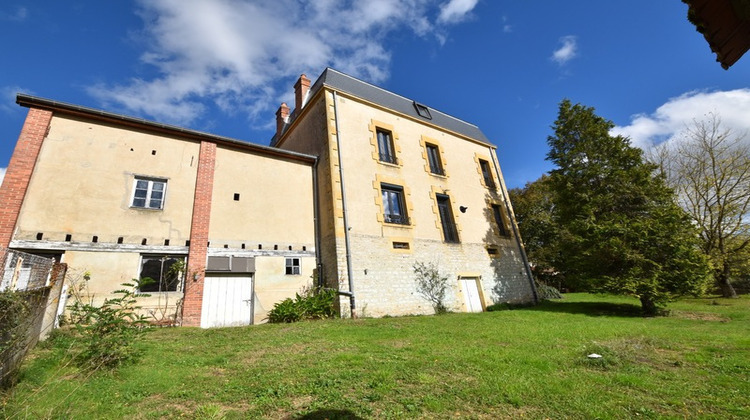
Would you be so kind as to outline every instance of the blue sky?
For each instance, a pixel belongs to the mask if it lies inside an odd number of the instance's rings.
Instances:
[[[552,167],[544,158],[559,102],[564,98],[589,106],[617,125],[615,132],[629,136],[634,144],[644,148],[663,141],[677,141],[686,125],[710,112],[720,115],[726,127],[741,133],[750,128],[750,55],[725,72],[718,63],[705,40],[686,19],[687,6],[678,0],[579,1],[441,0],[268,0],[246,1],[239,0],[25,1],[5,0],[0,7],[0,50],[4,56],[0,70],[0,176],[4,173],[27,111],[14,103],[17,92],[167,123],[267,145],[273,133],[275,111],[282,101],[293,103],[293,83],[302,72],[314,81],[327,65],[479,126],[498,147],[498,156],[509,189],[536,179]]]

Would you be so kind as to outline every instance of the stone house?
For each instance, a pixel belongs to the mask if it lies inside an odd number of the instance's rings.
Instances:
[[[98,303],[129,279],[149,277],[156,281],[142,288],[151,295],[140,303],[155,318],[179,314],[182,325],[209,327],[261,323],[273,305],[317,281],[339,289],[341,316],[374,316],[432,313],[431,305],[416,292],[412,267],[415,262],[432,262],[450,281],[446,304],[454,311],[480,311],[495,302],[528,302],[537,299],[495,152],[495,148],[477,127],[329,68],[312,84],[303,74],[295,86],[295,110],[283,104],[277,113],[277,133],[267,146],[21,94],[16,102],[30,108],[0,190],[0,246],[52,257],[67,263],[72,273],[90,273],[87,294]]]
[[[477,127],[434,109],[329,68],[312,85],[304,74],[295,85],[295,108],[293,112],[283,103],[277,112],[277,132],[270,144],[275,147],[317,156],[321,273],[330,286],[350,295],[342,301],[342,310],[372,316],[433,313],[430,304],[416,292],[413,269],[415,262],[433,263],[450,281],[446,304],[453,311],[481,311],[494,302],[535,302],[536,294],[496,156],[495,148]]]

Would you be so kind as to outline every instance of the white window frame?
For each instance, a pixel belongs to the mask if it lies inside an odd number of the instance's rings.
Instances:
[[[301,258],[295,257],[288,257],[285,261],[285,271],[286,275],[301,275]]]
[[[155,210],[163,210],[167,191],[167,180],[165,179],[137,176],[134,177],[133,187],[131,195],[130,207],[133,208]],[[161,190],[162,196],[159,202],[159,206],[155,207],[151,205],[153,200],[154,186],[155,184],[159,184],[163,185],[162,192]],[[143,190],[143,188],[137,188],[140,182],[146,182],[146,197],[136,197],[136,192],[139,190]],[[136,205],[136,199],[144,200],[144,205]]]

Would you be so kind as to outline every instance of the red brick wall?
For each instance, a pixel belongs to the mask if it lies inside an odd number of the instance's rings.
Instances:
[[[52,111],[30,108],[23,126],[13,154],[9,163],[0,191],[0,247],[7,248],[12,238],[19,214],[42,143],[47,134],[52,116]]]
[[[200,326],[203,291],[207,252],[207,245],[209,238],[209,228],[216,153],[216,143],[202,142],[200,148],[200,153],[197,174],[190,238],[190,242],[182,316],[182,326]]]

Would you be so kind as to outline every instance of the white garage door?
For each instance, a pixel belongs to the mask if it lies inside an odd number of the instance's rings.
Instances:
[[[459,283],[462,289],[465,300],[466,307],[468,312],[482,312],[483,310],[482,306],[481,299],[478,289],[478,278],[466,278],[464,279],[460,279]]]
[[[217,276],[205,275],[201,322],[201,328],[239,326],[251,325],[253,313],[252,296],[253,291],[251,275],[244,274],[235,276],[225,275]]]

